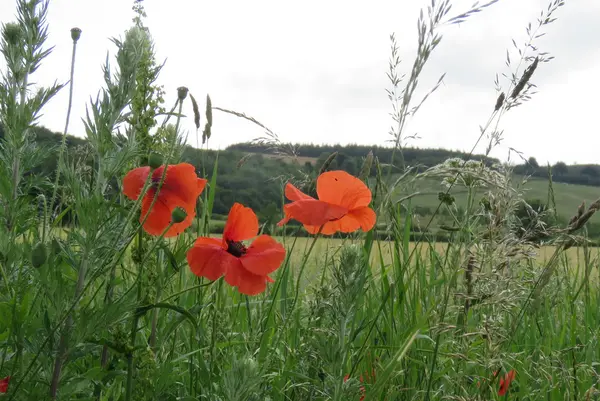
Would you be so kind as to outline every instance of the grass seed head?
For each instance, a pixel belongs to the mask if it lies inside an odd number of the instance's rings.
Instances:
[[[502,92],[498,97],[495,106],[494,111],[498,111],[502,106],[504,104],[505,96],[504,92]]]
[[[536,57],[535,61],[526,69],[521,78],[515,87],[511,95],[513,99],[517,97],[524,88],[531,78],[539,62],[539,57]]]

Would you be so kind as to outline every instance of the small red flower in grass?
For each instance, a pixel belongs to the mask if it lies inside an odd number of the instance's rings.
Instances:
[[[361,401],[365,400],[366,394],[366,390],[364,386],[361,386],[360,388],[360,392],[361,396],[359,400],[360,401]],[[345,375],[344,378],[344,382],[347,382],[348,378],[349,380],[349,375]],[[363,378],[361,375],[360,380],[361,384],[363,382]]]
[[[516,371],[514,370],[510,370],[502,379],[502,376],[499,380],[500,388],[499,386],[498,395],[500,396],[504,396],[507,392],[511,383],[514,379],[516,375]]]
[[[246,247],[242,241],[256,237],[258,233],[258,220],[253,210],[238,203],[235,203],[231,209],[225,226],[222,239],[203,237],[198,238],[187,254],[188,263],[192,272],[199,277],[204,277],[210,280],[216,280],[224,275],[226,283],[237,288],[240,293],[248,295],[255,295],[264,291],[268,282],[274,282],[268,275],[280,267],[285,257],[285,248],[268,235],[259,235],[250,246]]]
[[[10,379],[12,377],[8,376],[0,380],[0,393],[7,393]]]
[[[279,226],[285,224],[292,218],[302,223],[307,231],[312,234],[317,234],[322,225],[321,233],[325,235],[331,235],[339,231],[346,233],[354,232],[360,228],[364,231],[369,231],[376,224],[376,214],[369,206],[372,198],[371,191],[361,180],[343,171],[329,171],[320,175],[317,180],[317,190],[318,200],[303,193],[289,182],[286,186],[285,195],[292,203],[284,205],[285,218],[278,223]]]
[[[195,208],[197,199],[205,187],[207,180],[197,177],[195,169],[191,164],[184,163],[173,165],[168,165],[166,175],[155,202],[150,213],[149,210],[154,198],[165,167],[161,166],[152,171],[149,166],[136,168],[127,173],[123,181],[123,192],[130,199],[137,200],[140,195],[149,174],[152,173],[151,185],[142,199],[140,222],[144,221],[148,213],[148,217],[144,223],[143,228],[150,235],[161,235],[171,222],[173,211],[178,207],[184,209],[187,215],[182,222],[173,224],[167,231],[164,236],[171,237],[178,235],[191,225],[195,214]]]

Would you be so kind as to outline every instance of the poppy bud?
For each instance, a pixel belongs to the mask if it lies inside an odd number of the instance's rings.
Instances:
[[[81,29],[76,27],[75,27],[71,29],[71,36],[73,41],[76,42],[79,40],[81,33]]]
[[[59,242],[56,238],[53,238],[52,241],[52,252],[55,254],[60,252],[61,250],[61,246]]]
[[[40,242],[33,248],[31,256],[32,263],[33,267],[37,269],[38,268],[40,267],[46,262],[47,258],[47,251],[45,245],[41,242]]]
[[[172,215],[172,219],[173,223],[180,223],[184,221],[187,217],[187,212],[183,209],[179,207],[178,207],[173,210]]]
[[[188,88],[183,86],[177,88],[178,98],[181,103],[187,96],[188,92]]]
[[[153,169],[155,169],[161,166],[163,162],[163,156],[158,153],[154,152],[149,156],[148,161],[148,165]]]

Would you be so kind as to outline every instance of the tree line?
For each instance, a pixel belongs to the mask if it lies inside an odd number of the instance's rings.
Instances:
[[[195,165],[204,176],[210,179],[215,163],[217,164],[217,186],[212,213],[216,219],[223,219],[234,202],[239,202],[253,208],[261,219],[271,230],[281,215],[281,207],[284,202],[283,189],[285,182],[292,180],[303,189],[311,192],[310,186],[302,187],[316,178],[322,166],[332,153],[337,152],[337,156],[330,162],[328,169],[342,169],[356,176],[360,173],[365,157],[370,151],[379,158],[380,163],[389,163],[392,159],[393,149],[384,147],[357,145],[296,145],[298,156],[314,159],[300,164],[290,157],[273,157],[275,151],[267,146],[247,143],[234,144],[223,151],[201,150],[186,146],[182,154],[182,161]],[[44,127],[32,127],[36,145],[47,150],[47,156],[32,174],[38,174],[52,183],[57,166],[58,151],[63,135],[53,132]],[[570,166],[560,162],[550,167],[554,181],[588,185],[600,186],[600,165],[582,165]],[[463,152],[435,149],[405,148],[401,155],[394,155],[397,164],[402,156],[405,165],[418,165],[424,168],[439,164],[452,157],[467,159],[469,155]],[[539,165],[533,157],[525,163],[514,168],[515,173],[543,178],[548,177],[548,167]],[[72,136],[66,136],[67,156],[73,158],[85,151],[87,140]],[[490,165],[499,162],[495,159],[477,155],[469,158],[481,160]],[[2,126],[0,126],[0,146],[4,135]],[[48,186],[40,188],[40,192],[49,191]],[[120,187],[115,176],[114,188]],[[296,230],[293,223],[289,230]],[[221,228],[217,223],[215,230]]]

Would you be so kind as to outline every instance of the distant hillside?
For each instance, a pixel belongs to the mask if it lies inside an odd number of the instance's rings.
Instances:
[[[381,163],[390,163],[394,148],[388,147],[357,145],[345,145],[283,144],[282,148],[297,148],[297,159],[318,166],[332,153],[337,151],[338,155],[332,167],[343,169],[350,172],[360,169],[362,159],[371,151],[378,157]],[[450,158],[473,159],[482,161],[488,166],[499,162],[499,160],[482,155],[470,155],[464,152],[444,149],[420,148],[403,148],[401,153],[397,151],[394,157],[395,164],[417,167],[419,170],[439,164]],[[600,165],[593,164],[581,165],[567,165],[561,161],[551,166],[553,182],[593,186],[600,186]],[[526,175],[544,179],[548,179],[548,166],[538,164],[535,158],[531,157],[528,161],[515,166],[514,173],[518,175]],[[238,143],[230,146],[226,149],[266,155],[275,155],[275,150],[268,146],[250,143]]]
[[[284,145],[283,149],[292,148],[297,149],[296,155],[299,160],[308,161],[318,166],[334,152],[338,152],[334,166],[350,172],[360,168],[364,157],[370,152],[379,159],[380,163],[386,164],[392,161],[393,148],[389,147],[357,145],[324,145],[304,144]],[[420,166],[421,169],[439,164],[450,158],[458,158],[467,159],[469,155],[463,152],[444,149],[403,148],[401,152],[396,150],[394,157],[394,164],[401,165]],[[230,146],[226,149],[266,155],[274,155],[277,151],[270,146],[250,143],[238,143]],[[480,155],[472,155],[470,159],[482,160],[486,165],[498,164],[500,160]]]
[[[218,152],[218,166],[217,189],[213,211],[217,217],[226,215],[232,202],[239,202],[253,208],[263,222],[274,223],[281,217],[282,189],[285,182],[291,180],[300,183],[316,177],[324,161],[334,152],[339,153],[328,169],[342,169],[358,176],[366,155],[371,151],[378,157],[381,163],[389,163],[393,149],[379,146],[339,145],[296,145],[297,156],[287,156],[278,154],[265,146],[243,143],[239,143]],[[559,163],[553,167],[554,189],[558,215],[561,221],[567,221],[584,199],[588,204],[600,197],[600,166],[569,166]],[[418,192],[412,199],[413,210],[426,221],[438,204],[437,193],[443,189],[438,180],[422,180],[409,188],[403,188],[402,196]],[[548,190],[547,167],[538,166],[534,158],[516,168],[516,178],[524,174],[531,174],[535,177],[526,184],[526,199],[546,203]],[[442,163],[449,158],[456,157],[467,159],[468,155],[462,152],[439,149],[408,148],[403,150],[404,165],[427,167]],[[36,127],[33,131],[40,146],[54,150],[37,172],[51,180],[56,169],[57,152],[62,136],[42,127]],[[193,164],[210,175],[217,156],[217,151],[203,151],[187,146],[183,152],[182,160]],[[74,155],[80,147],[88,144],[85,139],[67,136],[68,154]],[[590,234],[600,237],[600,225],[593,221],[589,228]],[[499,160],[478,155],[469,158],[484,161],[489,166]],[[466,202],[466,198],[457,187],[455,195],[459,206]],[[438,216],[435,226],[447,223],[444,216]],[[4,134],[0,126],[0,141]],[[397,164],[402,160],[397,154]]]

